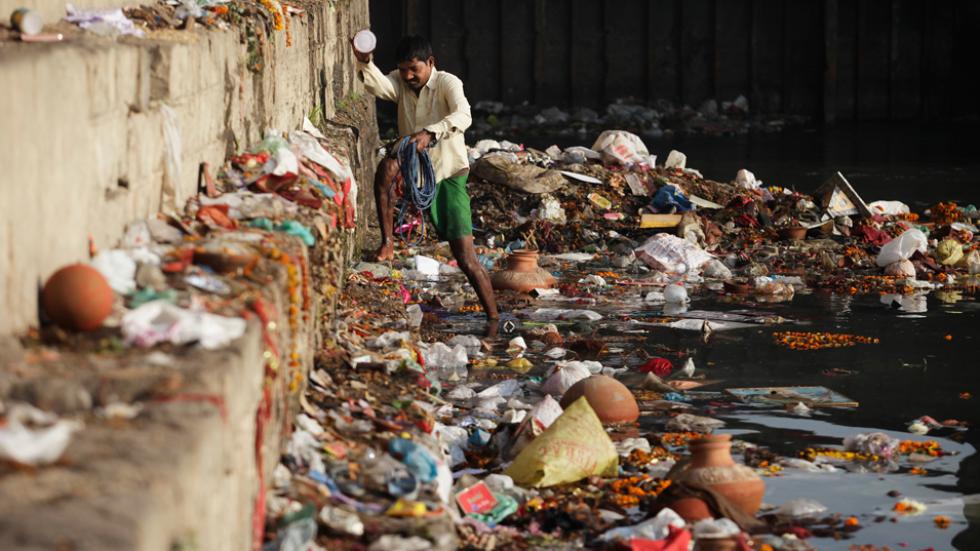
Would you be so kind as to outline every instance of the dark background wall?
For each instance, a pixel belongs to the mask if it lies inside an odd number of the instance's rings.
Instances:
[[[440,67],[463,78],[471,101],[496,100],[511,103],[529,102],[543,106],[601,106],[621,97],[650,102],[660,98],[696,106],[706,99],[731,100],[744,93],[755,112],[801,114],[828,120],[916,120],[941,121],[979,118],[980,82],[977,77],[980,27],[980,0],[371,0],[372,27],[380,39],[376,59],[383,69],[393,68],[393,50],[401,34],[414,32],[431,38]]]

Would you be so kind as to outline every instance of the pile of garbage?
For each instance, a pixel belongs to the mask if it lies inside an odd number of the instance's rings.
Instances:
[[[278,379],[286,380],[294,401],[300,392],[315,341],[316,311],[332,311],[335,294],[313,291],[336,289],[342,278],[340,257],[355,225],[357,185],[340,141],[327,138],[307,120],[300,128],[286,133],[270,130],[263,141],[227,160],[216,176],[203,163],[201,193],[187,201],[183,209],[130,223],[117,247],[101,250],[90,242],[91,261],[63,267],[48,278],[40,294],[42,327],[26,336],[14,355],[4,355],[0,401],[0,465],[25,465],[38,468],[58,463],[74,438],[96,438],[103,425],[147,415],[149,408],[173,400],[202,400],[220,405],[221,397],[196,395],[189,370],[169,381],[168,374],[194,351],[227,348],[246,334],[250,320],[259,322],[269,386]],[[119,383],[106,375],[108,366],[120,362],[146,366]],[[77,435],[87,427],[95,427],[95,433]]]
[[[578,546],[687,549],[691,541],[704,548],[813,549],[810,538],[850,539],[866,523],[922,512],[927,505],[907,499],[888,512],[833,511],[809,498],[767,504],[762,481],[791,472],[818,474],[853,471],[922,474],[926,464],[950,454],[938,441],[914,438],[926,434],[954,434],[966,427],[961,421],[924,417],[910,422],[907,440],[880,433],[861,433],[830,446],[801,446],[785,454],[727,437],[721,411],[769,409],[807,418],[823,409],[858,407],[851,399],[822,386],[710,389],[691,351],[658,344],[651,351],[613,346],[602,336],[612,331],[641,333],[658,326],[699,334],[707,341],[721,331],[786,323],[780,316],[756,311],[715,312],[691,309],[691,299],[702,292],[783,302],[818,285],[851,293],[893,291],[900,302],[930,291],[950,292],[977,274],[972,209],[940,204],[918,217],[897,201],[865,204],[842,175],[835,175],[817,197],[764,185],[746,170],[729,183],[706,180],[674,151],[661,166],[636,135],[614,130],[603,134],[594,146],[535,151],[506,142],[479,141],[471,148],[473,208],[481,262],[494,273],[513,269],[502,261],[515,252],[539,251],[539,265],[558,281],[524,292],[497,290],[505,321],[482,326],[478,300],[462,276],[446,244],[425,240],[401,248],[393,264],[361,263],[349,269],[336,328],[318,354],[310,386],[267,500],[266,549],[480,549]],[[778,344],[797,350],[878,344],[877,338],[797,331],[773,333]],[[663,307],[655,317],[641,314],[651,305]],[[610,302],[624,308],[608,313]]]
[[[707,277],[723,283],[714,290],[738,294],[768,294],[778,300],[792,298],[792,288],[828,288],[853,294],[881,293],[910,310],[917,308],[917,298],[934,289],[961,289],[980,269],[980,254],[975,250],[977,207],[940,203],[920,215],[898,200],[866,203],[840,173],[834,175],[812,196],[780,187],[763,185],[750,170],[740,170],[729,183],[709,180],[687,165],[686,155],[672,150],[661,165],[637,135],[622,131],[605,131],[591,147],[551,147],[542,152],[505,141],[481,140],[470,147],[471,177],[475,231],[491,249],[532,247],[552,254],[587,252],[604,257],[611,267],[646,273],[649,269],[671,278]]]
[[[857,434],[835,446],[801,447],[788,456],[719,434],[727,424],[716,415],[721,410],[770,408],[805,417],[822,408],[856,407],[845,397],[822,387],[702,390],[706,383],[689,352],[662,347],[658,356],[608,347],[594,332],[617,322],[638,330],[656,323],[671,323],[679,329],[726,331],[730,327],[779,324],[781,319],[681,311],[673,319],[622,322],[587,308],[589,299],[543,295],[533,299],[502,291],[498,296],[512,316],[478,337],[472,317],[479,305],[443,246],[427,244],[410,248],[392,266],[363,262],[350,269],[335,331],[318,356],[295,428],[270,489],[266,549],[499,549],[572,546],[686,549],[689,542],[789,549],[812,549],[808,537],[852,538],[871,517],[858,511],[833,512],[809,498],[771,504],[763,502],[764,480],[788,472],[828,474],[850,471],[910,472],[948,454],[936,440],[898,439],[882,433]],[[740,489],[733,493],[704,474],[706,447],[724,450],[709,469]],[[956,432],[960,428],[930,419],[915,421],[916,430]],[[600,275],[584,283],[597,296],[613,296],[615,283],[598,289]],[[546,257],[562,267],[563,281],[576,278],[568,260]],[[658,293],[684,303],[669,287]]]
[[[116,38],[125,36],[156,39],[179,39],[181,35],[173,34],[174,30],[188,31],[199,27],[211,30],[240,30],[243,45],[247,47],[245,65],[251,72],[258,73],[264,69],[276,33],[284,33],[286,47],[292,46],[292,17],[303,17],[306,13],[300,2],[283,2],[279,0],[157,0],[147,3],[108,8],[80,9],[69,3],[62,21],[46,26],[38,12],[24,8],[17,11],[21,20],[29,19],[30,25],[21,24],[15,25],[12,33],[0,33],[0,40],[16,38],[25,42],[59,42],[82,31],[103,37]],[[41,32],[46,29],[59,32]]]

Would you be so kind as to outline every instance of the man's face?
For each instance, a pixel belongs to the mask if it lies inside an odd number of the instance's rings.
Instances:
[[[405,83],[415,91],[419,91],[428,82],[434,63],[433,56],[425,60],[421,60],[414,58],[410,61],[402,62],[398,64],[400,76]]]

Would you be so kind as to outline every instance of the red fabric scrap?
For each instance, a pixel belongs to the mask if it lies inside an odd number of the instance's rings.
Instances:
[[[670,374],[673,369],[673,365],[668,359],[660,357],[651,358],[638,369],[641,371],[647,373],[653,373],[659,377],[664,377]]]
[[[880,247],[889,242],[892,238],[889,234],[877,228],[866,225],[861,225],[858,229],[859,234],[864,240],[870,244]]]
[[[630,547],[631,551],[688,551],[692,538],[691,532],[683,528],[679,528],[672,526],[668,526],[669,534],[667,538],[663,540],[656,540],[634,539],[630,540]]]

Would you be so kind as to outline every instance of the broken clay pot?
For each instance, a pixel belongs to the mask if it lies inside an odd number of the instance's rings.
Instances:
[[[601,375],[593,375],[577,382],[565,392],[560,402],[563,408],[567,407],[584,395],[591,406],[604,425],[612,424],[629,423],[635,421],[639,415],[638,405],[633,395],[627,387],[612,377]]]
[[[491,279],[493,288],[499,290],[511,290],[525,293],[538,288],[549,288],[555,286],[556,280],[552,275],[537,265],[538,251],[522,249],[513,251],[508,258],[508,265],[507,269],[493,273]]]
[[[114,294],[106,279],[98,270],[83,264],[73,264],[60,269],[53,274],[44,285],[41,296],[41,302],[44,313],[57,325],[65,329],[79,331],[90,331],[99,327],[112,311]]]

